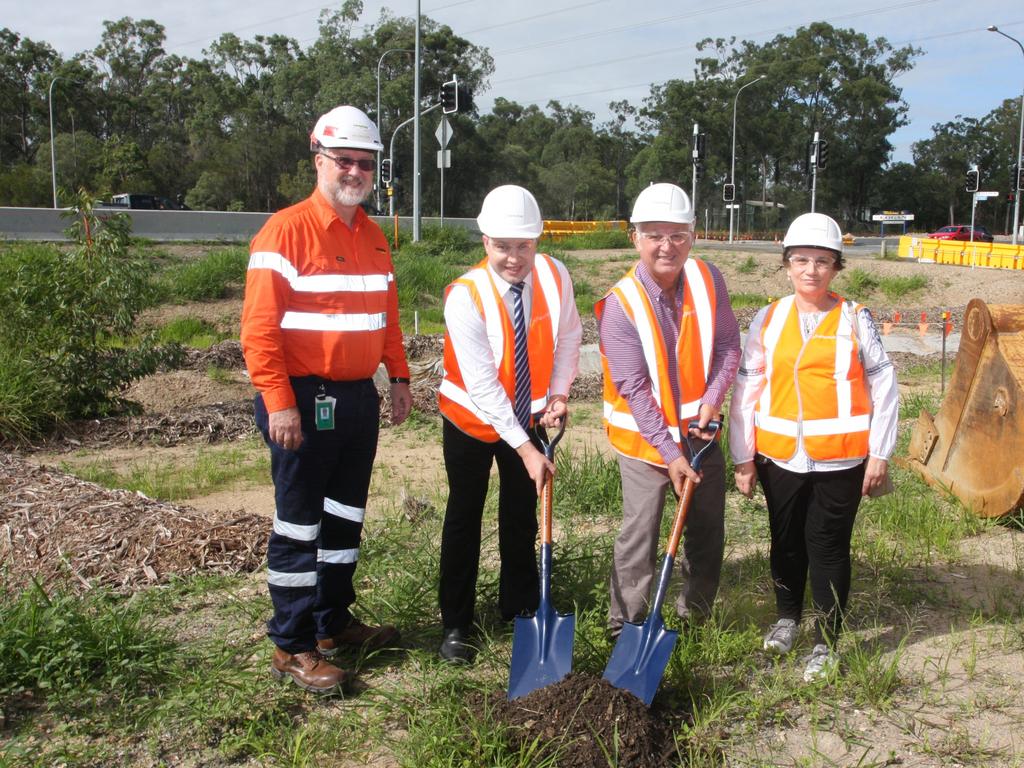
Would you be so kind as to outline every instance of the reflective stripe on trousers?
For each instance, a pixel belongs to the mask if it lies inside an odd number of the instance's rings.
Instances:
[[[268,623],[268,634],[275,644],[290,654],[312,649],[316,640],[336,634],[350,622],[349,606],[355,601],[353,578],[358,559],[363,520],[379,428],[379,399],[372,381],[330,382],[312,376],[291,379],[302,422],[303,444],[295,451],[285,450],[269,441],[267,412],[261,396],[255,397],[255,421],[271,451],[271,474],[274,482],[276,507],[273,530],[268,545],[268,583],[275,613]],[[326,395],[336,398],[334,430],[317,431],[315,424],[314,400],[321,384]]]

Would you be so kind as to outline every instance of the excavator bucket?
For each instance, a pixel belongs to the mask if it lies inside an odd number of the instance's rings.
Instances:
[[[1024,305],[988,305],[980,299],[972,299],[966,309],[960,343],[949,387],[936,415],[922,411],[912,433],[907,464],[931,485],[951,492],[978,515],[984,517],[1002,516],[1024,504]]]

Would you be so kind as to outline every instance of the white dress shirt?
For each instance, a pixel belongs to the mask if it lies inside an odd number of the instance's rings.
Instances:
[[[502,439],[515,449],[529,440],[528,435],[516,419],[513,405],[497,376],[500,361],[496,361],[487,336],[485,321],[466,286],[457,284],[449,291],[444,310],[446,327],[469,397]],[[556,259],[551,259],[560,275],[562,308],[555,344],[554,361],[548,395],[567,395],[578,372],[582,325],[575,303],[573,286],[565,266]],[[513,306],[509,283],[488,266],[488,270],[511,317]],[[529,326],[533,291],[532,272],[525,277],[522,295],[524,315]]]

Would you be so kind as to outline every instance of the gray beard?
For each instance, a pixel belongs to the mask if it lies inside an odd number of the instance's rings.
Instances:
[[[329,197],[336,204],[343,207],[350,207],[357,206],[367,199],[371,191],[371,185],[367,183],[363,189],[348,185],[337,184],[331,189]]]

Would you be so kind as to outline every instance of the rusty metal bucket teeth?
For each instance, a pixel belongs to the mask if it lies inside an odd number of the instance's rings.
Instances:
[[[981,299],[972,299],[966,309],[961,340],[948,390],[935,417],[922,411],[912,433],[907,464],[931,485],[950,491],[979,516],[996,518],[1024,505],[1024,305],[986,305]]]

